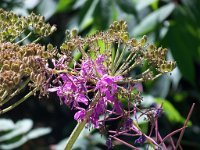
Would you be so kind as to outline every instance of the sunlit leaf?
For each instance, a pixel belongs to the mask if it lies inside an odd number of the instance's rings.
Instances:
[[[152,104],[154,103],[161,104],[163,103],[164,116],[165,114],[167,118],[171,123],[184,123],[185,120],[172,104],[167,100],[166,99],[158,98],[154,97],[150,95],[145,95],[144,94],[143,99],[142,105],[146,107],[148,107]],[[189,125],[191,125],[191,122],[189,122]]]
[[[51,132],[51,128],[39,128],[35,129],[31,131],[27,134],[23,135],[20,139],[14,142],[7,144],[0,144],[0,149],[4,150],[8,150],[13,149],[19,147],[24,144],[28,141],[32,139],[34,139],[42,136],[47,134]]]
[[[38,8],[37,8],[39,13],[43,16],[45,16],[45,19],[48,20],[54,13],[56,9],[56,5],[55,1],[51,0],[42,0],[38,6]]]
[[[0,142],[8,140],[13,138],[14,137],[15,137],[22,134],[26,133],[31,129],[33,125],[33,121],[29,119],[24,119],[20,121],[19,121],[15,124],[15,128],[12,130],[14,131],[12,131],[7,134],[0,136]]]
[[[94,23],[96,27],[98,30],[102,30],[107,29],[110,23],[111,17],[111,1],[105,0],[100,0],[98,3],[94,12]]]
[[[13,121],[9,119],[0,119],[0,132],[4,131],[8,131],[9,130],[14,129],[15,126]]]
[[[184,123],[185,120],[181,115],[172,104],[168,101],[161,98],[155,98],[155,102],[161,104],[163,102],[164,102],[163,105],[164,114],[165,114],[168,119],[171,123]]]
[[[38,138],[39,137],[50,133],[51,132],[51,128],[46,127],[44,128],[37,128],[30,131],[26,136],[29,140],[32,139]]]
[[[79,27],[80,31],[81,31],[88,27],[92,23],[94,18],[93,19],[93,14],[97,5],[99,1],[100,0],[95,0],[93,1],[89,0],[85,3],[84,7],[80,13],[82,14],[78,17],[80,17],[80,25]]]
[[[143,11],[141,10],[147,7],[152,4],[153,4],[159,0],[138,0],[136,4],[136,7],[137,11]]]
[[[155,96],[158,97],[160,97],[165,98],[167,95],[169,91],[171,81],[170,83],[170,81],[169,77],[164,75],[157,80],[152,88],[150,93]]]
[[[118,0],[116,1],[119,7],[125,12],[130,14],[137,15],[137,13],[134,3],[130,0]]]
[[[62,12],[66,10],[71,9],[71,7],[74,3],[76,1],[72,0],[59,0],[59,1],[56,7],[56,12],[59,13],[57,12]]]
[[[27,9],[32,9],[38,5],[39,1],[40,0],[24,0],[24,7]]]
[[[133,35],[137,36],[139,35],[143,35],[153,30],[156,26],[167,18],[173,11],[175,7],[175,4],[174,3],[170,3],[166,5],[153,12],[147,16],[143,19],[142,20],[134,29],[133,31]]]

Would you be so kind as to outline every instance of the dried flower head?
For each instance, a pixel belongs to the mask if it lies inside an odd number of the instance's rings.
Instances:
[[[36,35],[40,37],[46,37],[53,33],[56,29],[56,27],[51,25],[47,23],[45,23],[45,18],[42,16],[36,15],[33,13],[28,16],[24,17],[25,16],[18,16],[14,13],[10,11],[6,11],[2,9],[0,9],[0,42],[12,42],[16,40],[16,39],[20,39],[20,36],[26,31],[30,31],[28,32],[33,33]]]
[[[32,14],[26,17],[22,16],[18,16],[14,13],[0,9],[0,107],[6,103],[21,91],[27,85],[35,88],[32,93],[25,97],[28,97],[34,93],[39,90],[41,94],[45,94],[46,88],[45,90],[45,85],[49,76],[50,72],[49,72],[47,60],[53,57],[54,52],[55,48],[50,44],[46,47],[35,43],[42,38],[50,35],[56,30],[55,26],[51,26],[50,24],[45,23],[45,20],[43,16],[39,16],[32,13]],[[35,34],[38,38],[30,44],[23,45],[19,44],[32,35],[30,34]],[[1,111],[0,112],[1,114],[17,106],[21,101],[15,103],[14,107],[9,107]],[[26,32],[30,32],[25,37],[24,36]]]

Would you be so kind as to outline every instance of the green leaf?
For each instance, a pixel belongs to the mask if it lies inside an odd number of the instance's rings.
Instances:
[[[67,10],[71,8],[71,6],[76,2],[73,0],[59,0],[59,1],[56,8],[56,12],[59,13]]]
[[[95,26],[98,30],[102,30],[107,29],[110,23],[111,17],[111,1],[105,0],[100,0],[98,3],[94,12],[94,22]]]
[[[79,24],[80,24],[79,28],[81,32],[83,30],[93,23],[94,17],[93,19],[93,14],[99,1],[100,0],[93,0],[95,1],[91,0],[88,0],[85,4],[82,9],[82,11],[80,11]]]
[[[153,5],[159,1],[157,0],[138,0],[136,6],[137,11],[141,11],[145,8],[152,4]]]
[[[129,14],[137,15],[137,13],[134,3],[130,0],[118,0],[116,1],[117,3],[120,8],[120,9]]]
[[[18,121],[15,125],[15,127],[12,131],[7,134],[1,136],[0,138],[0,142],[8,140],[20,135],[27,133],[32,127],[33,125],[33,121],[29,119],[24,119],[20,121]]]
[[[164,116],[165,114],[167,118],[171,123],[182,123],[182,125],[185,121],[185,120],[172,104],[167,100],[162,98],[156,98],[150,95],[145,95],[144,94],[143,99],[142,105],[146,107],[149,107],[151,104],[156,103],[161,104],[163,103]],[[189,121],[188,125],[189,125],[193,124]]]
[[[56,3],[52,0],[42,0],[39,4],[37,10],[38,8],[38,12],[43,16],[44,16],[47,21],[54,13],[56,8]]]
[[[165,75],[162,76],[157,80],[152,88],[150,93],[155,96],[165,98],[167,95],[169,91],[171,81],[170,83],[170,81],[169,77]],[[159,92],[158,90],[159,88]]]
[[[100,53],[103,54],[104,54],[106,49],[105,44],[102,40],[98,40],[98,45],[100,48]]]
[[[194,58],[198,56],[197,52],[200,40],[188,29],[189,26],[194,29],[195,29],[193,25],[187,24],[189,23],[185,20],[188,17],[181,13],[183,12],[182,8],[178,7],[175,12],[175,18],[176,22],[172,25],[171,25],[167,34],[164,39],[164,46],[166,46],[170,48],[173,56],[177,63],[177,65],[181,72],[184,78],[194,86],[195,86],[195,71],[194,62]],[[184,18],[184,20],[183,19],[180,18]]]
[[[9,119],[0,119],[0,132],[6,131],[14,129],[15,126],[13,121]]]
[[[189,1],[189,6],[181,6],[179,5],[174,13],[175,22],[171,27],[170,25],[169,31],[167,34],[165,41],[164,39],[165,46],[169,46],[172,52],[174,58],[177,62],[177,64],[184,78],[185,79],[193,85],[195,86],[196,84],[195,80],[196,78],[195,74],[196,76],[194,61],[199,61],[199,56],[198,52],[200,40],[200,30],[198,21],[197,16],[199,19],[200,15],[197,11],[195,4],[197,4],[196,1],[191,1],[191,5]],[[192,8],[187,8],[190,7]]]
[[[175,4],[174,3],[170,3],[166,5],[153,12],[147,16],[135,27],[133,31],[133,35],[138,36],[146,34],[156,28],[157,25],[165,20],[173,11],[175,7]]]
[[[170,122],[175,123],[184,123],[185,120],[181,115],[172,104],[168,101],[161,98],[155,98],[155,102],[161,104],[163,103],[161,102],[165,102],[163,104],[163,109],[166,116]]]
[[[110,1],[112,2],[111,7],[111,14],[112,18],[111,22],[115,22],[113,21],[117,20],[118,16],[119,11],[118,13],[117,9],[117,5],[115,0]]]
[[[31,140],[29,139],[34,139],[42,136],[50,133],[52,129],[48,127],[43,127],[45,128],[37,128],[32,130],[25,136],[27,136],[27,140],[28,139]]]

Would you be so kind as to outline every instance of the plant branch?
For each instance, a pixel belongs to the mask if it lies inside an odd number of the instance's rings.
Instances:
[[[20,85],[20,86],[17,90],[13,91],[15,92],[10,95],[5,99],[1,102],[0,101],[0,106],[2,106],[3,105],[16,95],[27,85],[30,80],[30,78],[26,79],[26,81]]]
[[[89,118],[92,112],[94,106],[95,106],[99,99],[99,92],[98,92],[95,97],[93,101],[90,106],[90,110],[87,111],[86,115],[86,119],[81,122],[79,122],[76,126],[68,139],[67,143],[64,150],[71,150],[78,137],[85,126],[87,122],[87,121]]]
[[[32,35],[32,32],[29,33],[29,34],[19,41],[15,43],[18,44],[19,44]]]
[[[191,108],[190,109],[189,113],[187,117],[183,127],[185,127],[187,126],[189,119],[190,118],[194,108],[195,104],[196,103],[193,103]],[[177,150],[179,146],[183,136],[185,129],[186,128],[183,128],[181,132],[177,142],[176,145],[175,149]]]
[[[110,135],[109,134],[110,137],[126,145],[127,146],[136,150],[138,150],[140,149],[136,147],[118,138],[114,136]]]
[[[11,110],[23,102],[35,93],[38,89],[37,87],[35,88],[22,98],[18,101],[12,105],[2,110],[0,110],[0,115],[5,113]]]

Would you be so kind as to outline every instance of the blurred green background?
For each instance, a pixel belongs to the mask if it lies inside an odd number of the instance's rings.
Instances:
[[[144,83],[144,100],[157,101],[165,100],[164,109],[165,113],[160,119],[160,129],[163,136],[172,131],[182,126],[190,108],[192,103],[196,103],[194,111],[190,120],[192,124],[185,132],[182,142],[183,149],[200,149],[200,111],[199,107],[200,97],[200,11],[200,0],[0,0],[0,7],[7,10],[11,10],[20,15],[26,15],[32,12],[46,16],[46,21],[57,26],[57,31],[48,38],[41,42],[45,44],[51,43],[58,47],[64,41],[66,29],[78,28],[79,34],[83,36],[93,33],[98,30],[106,30],[113,21],[118,20],[124,20],[128,22],[128,29],[131,37],[139,38],[144,35],[148,35],[148,43],[154,43],[158,46],[166,47],[170,50],[168,54],[169,59],[174,59],[177,63],[177,68],[171,73],[164,76],[153,82]],[[24,118],[31,118],[34,122],[34,127],[51,127],[52,131],[50,134],[28,142],[17,149],[36,149],[44,149],[55,148],[57,143],[69,136],[76,124],[73,120],[73,113],[63,105],[61,107],[59,101],[53,93],[49,98],[38,99],[34,96],[17,108],[6,114],[0,116],[0,118],[8,118],[14,120],[15,122]],[[102,141],[97,138],[91,137],[86,132],[79,142],[79,149],[107,149]],[[114,149],[126,148],[116,142]],[[134,140],[127,139],[130,143],[134,144]],[[7,144],[14,142],[7,141]],[[178,134],[174,138],[178,138]]]

